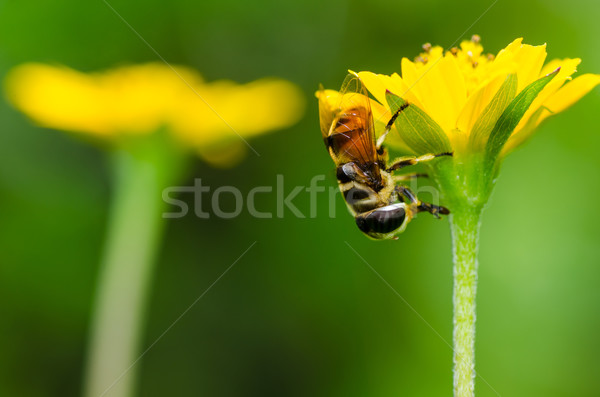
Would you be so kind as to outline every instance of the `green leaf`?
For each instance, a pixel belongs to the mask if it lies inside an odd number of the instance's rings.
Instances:
[[[452,152],[452,147],[446,134],[440,126],[428,115],[414,104],[409,103],[400,97],[388,91],[386,94],[386,99],[393,115],[401,108],[404,108],[399,113],[394,123],[402,139],[412,151],[418,154]]]
[[[475,123],[470,134],[469,141],[469,147],[471,151],[478,151],[484,148],[492,130],[499,118],[507,107],[515,97],[517,92],[517,78],[516,74],[509,74],[497,92],[478,118]]]
[[[522,144],[529,139],[537,127],[539,118],[541,117],[544,112],[552,113],[552,111],[546,107],[542,106],[533,113],[523,127],[518,133],[512,134],[501,152],[501,156],[506,154]]]
[[[496,161],[501,151],[523,116],[539,93],[556,75],[560,68],[553,72],[539,79],[525,87],[508,106],[495,124],[491,132],[485,148],[485,158],[484,163],[486,179],[492,178],[495,171]]]

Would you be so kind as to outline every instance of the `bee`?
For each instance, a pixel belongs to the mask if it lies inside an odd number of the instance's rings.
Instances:
[[[398,115],[411,104],[406,104],[393,114],[380,138],[376,141],[373,117],[368,92],[356,73],[351,72],[346,79],[340,91],[340,102],[338,107],[333,109],[324,101],[320,101],[320,112],[321,130],[325,145],[336,166],[336,175],[340,189],[350,212],[355,218],[358,228],[371,239],[398,239],[397,235],[405,230],[407,225],[418,212],[427,211],[437,218],[450,213],[447,208],[420,201],[414,193],[400,182],[426,175],[422,174],[394,175],[394,172],[408,166],[434,159],[441,156],[451,156],[453,153],[427,154],[420,156],[407,156],[396,159],[389,165],[387,164],[388,154],[383,144]],[[318,95],[326,95],[322,87]]]

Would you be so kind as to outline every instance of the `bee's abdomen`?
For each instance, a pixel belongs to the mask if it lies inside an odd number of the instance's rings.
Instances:
[[[357,214],[377,208],[380,206],[379,197],[375,191],[368,186],[355,182],[342,183],[340,180],[340,189],[348,206]]]

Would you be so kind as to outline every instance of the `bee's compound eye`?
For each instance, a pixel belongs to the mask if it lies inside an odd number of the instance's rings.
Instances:
[[[367,215],[357,217],[356,222],[359,229],[365,233],[370,234],[374,233],[379,234],[385,234],[390,233],[402,227],[406,218],[406,214],[404,204],[399,203],[386,206],[373,211]]]
[[[345,163],[337,168],[336,172],[336,176],[339,182],[346,183],[356,179],[357,178],[356,165],[353,163]]]

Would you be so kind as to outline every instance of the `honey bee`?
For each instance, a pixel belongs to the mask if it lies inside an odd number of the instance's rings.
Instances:
[[[367,91],[356,73],[351,72],[346,79],[340,91],[340,105],[332,110],[324,101],[320,101],[320,115],[322,135],[327,149],[336,166],[336,175],[341,192],[350,211],[355,218],[358,228],[369,237],[373,239],[398,239],[397,234],[403,232],[410,221],[418,212],[426,211],[438,218],[440,214],[449,214],[449,209],[420,201],[415,194],[400,182],[426,175],[422,174],[393,175],[394,171],[422,162],[429,161],[441,156],[451,156],[453,153],[427,154],[420,156],[407,156],[399,158],[387,165],[388,154],[383,144],[398,115],[411,104],[405,104],[391,117],[379,139],[375,138],[373,115]],[[325,95],[322,88],[319,95]]]

